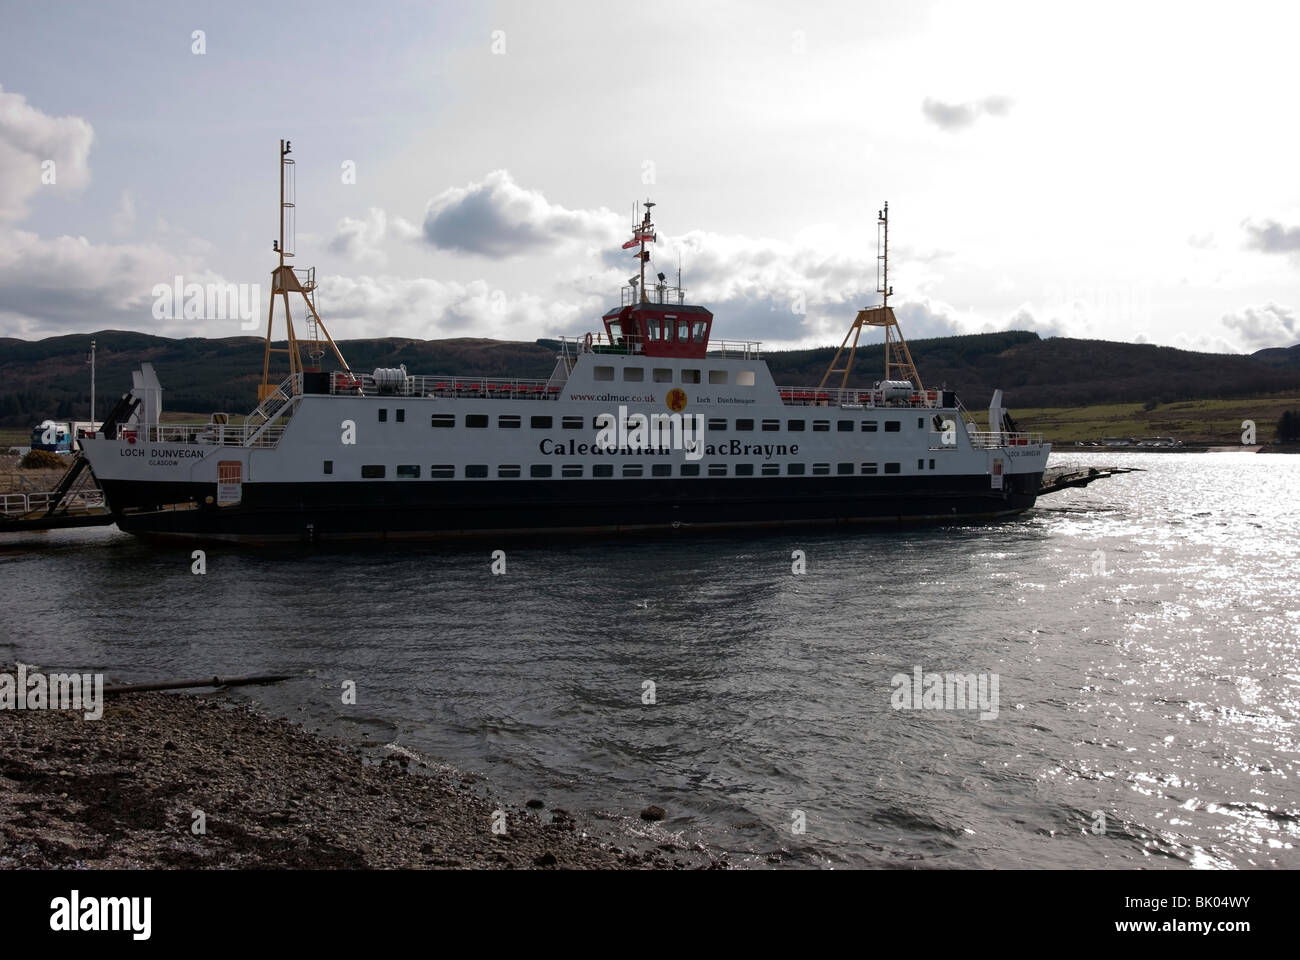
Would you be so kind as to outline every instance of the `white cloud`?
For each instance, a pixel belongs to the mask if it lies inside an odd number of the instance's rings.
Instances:
[[[1004,116],[1009,112],[1013,102],[1010,98],[1003,96],[990,96],[979,100],[955,103],[950,103],[928,97],[923,100],[921,110],[926,119],[943,130],[952,131],[964,129],[972,125],[982,116]]]
[[[338,222],[335,235],[329,244],[329,249],[361,263],[383,265],[388,258],[380,246],[387,232],[387,218],[384,210],[372,206],[365,221],[343,216]]]
[[[1223,324],[1236,332],[1239,341],[1248,353],[1268,347],[1288,347],[1300,341],[1300,327],[1294,310],[1269,302],[1260,306],[1247,308],[1225,315],[1222,319]]]
[[[612,243],[623,233],[622,218],[607,209],[571,210],[549,202],[540,192],[519,187],[506,170],[497,170],[464,188],[450,188],[429,201],[423,224],[424,237],[432,246],[497,258],[503,258],[574,242],[600,246]]]
[[[94,135],[90,123],[78,117],[52,117],[29,105],[22,95],[5,91],[0,86],[0,220],[21,220],[27,215],[29,202],[38,191],[80,190],[88,184],[90,177],[87,158]],[[54,183],[42,183],[43,165],[53,160]]]

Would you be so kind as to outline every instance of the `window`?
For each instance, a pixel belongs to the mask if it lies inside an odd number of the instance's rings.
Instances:
[[[613,476],[613,464],[594,464],[592,475],[595,478],[609,478]]]
[[[498,418],[498,428],[519,428],[521,425],[521,417],[513,415],[503,415]]]
[[[683,369],[681,372],[681,382],[684,384],[700,384],[700,370],[696,369]]]
[[[855,465],[852,463],[838,463],[836,471],[838,475],[853,475],[855,472]]]
[[[530,419],[530,427],[533,429],[551,429],[553,424],[553,420],[551,416],[532,416]]]
[[[753,464],[736,464],[734,470],[735,476],[753,476]]]
[[[388,410],[385,408],[379,408],[378,411],[378,422],[387,422],[388,416]]]
[[[680,342],[685,342],[690,340],[691,326],[691,322],[687,320],[679,320],[677,327],[677,340]]]
[[[853,432],[855,429],[855,423],[851,420],[839,420],[837,423],[837,432]]]
[[[708,382],[712,385],[726,385],[728,382],[728,374],[726,370],[710,370]]]
[[[433,465],[430,468],[430,478],[435,479],[453,479],[455,475],[455,465],[445,464]],[[418,475],[418,467],[416,467],[417,473]]]
[[[761,429],[765,432],[772,432],[779,431],[781,425],[779,419],[764,419],[761,424]]]
[[[707,420],[707,429],[712,432],[724,432],[727,428],[727,420],[724,418],[711,418]]]
[[[700,465],[697,463],[683,463],[680,468],[680,475],[684,477],[698,477],[700,474]]]
[[[384,478],[386,473],[386,469],[384,465],[377,465],[371,464],[361,466],[361,475],[363,479],[377,479]]]
[[[464,470],[464,477],[474,479],[488,477],[488,469],[487,465],[467,465]]]
[[[723,477],[727,476],[727,465],[724,463],[715,463],[708,466],[708,476],[713,477]]]
[[[622,477],[641,477],[643,474],[643,467],[639,464],[625,464],[622,468]]]
[[[829,463],[814,463],[812,466],[812,471],[813,475],[829,475],[830,471],[830,467]]]
[[[466,415],[465,424],[467,428],[486,428],[488,425],[489,417],[486,415],[476,414]]]
[[[925,461],[922,459],[918,459],[917,464],[917,470],[919,471],[925,469]]]
[[[693,337],[696,342],[703,342],[707,325],[707,321],[695,321],[693,327]]]
[[[935,460],[933,459],[929,459],[929,465],[928,463],[929,469],[934,470],[935,468]]]
[[[614,378],[614,370],[613,366],[594,366],[593,376],[596,381],[612,381]]]
[[[567,464],[562,466],[561,471],[561,476],[565,478],[581,478],[584,474],[584,469],[582,464]]]
[[[861,430],[864,432],[878,432],[878,421],[863,421],[861,424]]]
[[[896,474],[900,473],[901,465],[898,463],[886,463],[884,471],[887,474]]]
[[[805,474],[806,465],[802,463],[789,463],[787,466],[787,474],[794,476],[801,476]]]
[[[917,425],[918,429],[924,429],[925,423],[924,418],[918,418]]]
[[[672,464],[652,464],[652,476],[659,477],[670,477],[672,474]]]
[[[623,369],[623,379],[627,382],[644,382],[644,368],[637,366],[628,366]]]
[[[735,429],[738,431],[753,431],[754,427],[754,421],[751,419],[737,419],[735,422]]]
[[[830,427],[829,420],[813,420],[813,432],[829,432]]]
[[[657,318],[652,318],[645,321],[647,334],[647,338],[652,341],[657,341],[662,339],[662,330],[660,322]]]
[[[787,422],[787,429],[790,431],[800,432],[805,430],[806,425],[806,421],[801,419],[797,420],[792,419]]]
[[[875,463],[863,463],[861,466],[861,473],[865,475],[874,475],[878,473],[878,465]]]
[[[530,477],[535,478],[547,478],[551,477],[553,472],[551,464],[535,464],[530,466]]]
[[[765,476],[770,476],[779,475],[780,471],[780,464],[776,463],[763,463],[761,466],[761,474]]]
[[[455,416],[450,414],[433,414],[431,417],[431,427],[436,428],[454,428],[455,424]]]
[[[654,368],[652,372],[652,378],[654,383],[673,383],[673,371],[669,368]]]
[[[738,371],[736,377],[736,386],[753,387],[755,382],[755,375],[753,371]]]
[[[562,418],[562,425],[563,429],[576,429],[580,430],[583,428],[584,418],[579,416],[566,416]]]
[[[420,465],[398,465],[396,468],[396,477],[399,479],[419,479],[420,473]],[[436,476],[437,467],[431,467],[431,476]]]
[[[901,426],[900,421],[885,421],[885,432],[899,432]]]
[[[499,465],[497,473],[499,478],[519,478],[521,474],[521,467],[518,465]]]
[[[325,460],[323,463],[323,474],[328,475],[333,475],[333,460]]]

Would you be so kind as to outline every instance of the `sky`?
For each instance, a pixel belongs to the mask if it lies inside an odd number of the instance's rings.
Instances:
[[[877,212],[889,202],[891,301],[908,338],[1011,329],[1238,353],[1300,342],[1300,127],[1294,121],[1296,5],[794,2],[458,2],[282,3],[0,2],[0,336],[28,339],[113,328],[173,336],[241,336],[263,327],[278,224],[278,140],[291,139],[296,173],[294,262],[317,268],[319,308],[335,339],[371,337],[532,339],[592,331],[636,268],[626,241],[637,202],[655,200],[654,269],[675,278],[679,262],[688,299],[715,312],[714,335],[776,347],[838,344],[858,309],[877,303]],[[160,292],[177,279],[202,288],[238,284],[260,308],[256,321],[209,306],[190,316]]]

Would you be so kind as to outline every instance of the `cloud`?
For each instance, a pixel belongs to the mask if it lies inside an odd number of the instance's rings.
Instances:
[[[365,220],[343,217],[338,221],[335,235],[329,244],[329,249],[358,262],[381,265],[386,262],[387,256],[379,246],[387,233],[387,218],[383,209],[371,207]]]
[[[596,210],[570,210],[550,202],[539,192],[519,187],[506,170],[497,170],[464,188],[450,188],[432,199],[426,210],[423,226],[424,239],[435,247],[497,258],[506,258],[568,242],[601,245],[611,244],[625,232],[623,218],[604,208]]]
[[[1288,347],[1300,341],[1300,326],[1294,310],[1270,302],[1261,306],[1248,308],[1223,316],[1222,323],[1236,333],[1238,339],[1247,352],[1269,347]]]
[[[994,95],[980,100],[957,103],[949,103],[928,97],[923,100],[921,110],[926,118],[941,129],[948,131],[957,131],[971,126],[982,116],[1006,116],[1014,102],[1008,97]]]
[[[185,282],[218,283],[223,279],[201,269],[197,259],[156,246],[143,244],[99,245],[90,243],[85,237],[61,236],[50,240],[22,230],[0,230],[0,314],[9,335],[31,337],[83,331],[115,326],[165,333],[151,314],[154,284],[171,284],[175,275],[183,275]],[[163,322],[169,331],[193,330],[194,321]],[[235,328],[223,331],[211,328],[202,331],[214,336],[238,335],[237,320]]]
[[[123,191],[120,198],[119,208],[113,215],[111,221],[111,228],[115,234],[129,233],[136,223],[136,213],[134,195],[129,191]]]
[[[5,91],[0,86],[0,220],[22,220],[27,214],[29,201],[40,190],[83,189],[89,182],[88,155],[93,138],[93,129],[89,123],[78,117],[52,117],[29,105],[22,95]],[[43,182],[46,161],[53,161],[53,183]]]
[[[586,319],[586,329],[593,329],[605,303],[506,292],[479,279],[465,283],[427,278],[409,278],[384,275],[353,277],[333,275],[321,279],[317,301],[333,336],[351,338],[402,336],[423,339],[466,336],[524,340],[561,333],[575,333]]]
[[[1247,234],[1247,248],[1270,253],[1300,253],[1300,227],[1286,227],[1274,220],[1269,219],[1259,223],[1248,220],[1242,224]]]

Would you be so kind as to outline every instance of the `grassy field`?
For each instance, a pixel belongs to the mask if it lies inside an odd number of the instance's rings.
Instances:
[[[1082,406],[1070,408],[1012,409],[1011,415],[1023,429],[1044,432],[1048,441],[1060,444],[1099,440],[1108,436],[1170,436],[1185,442],[1241,444],[1244,420],[1254,420],[1259,442],[1270,442],[1274,439],[1276,423],[1284,411],[1300,409],[1300,395],[1287,394],[1261,397],[1167,403],[1146,411],[1141,403]]]

